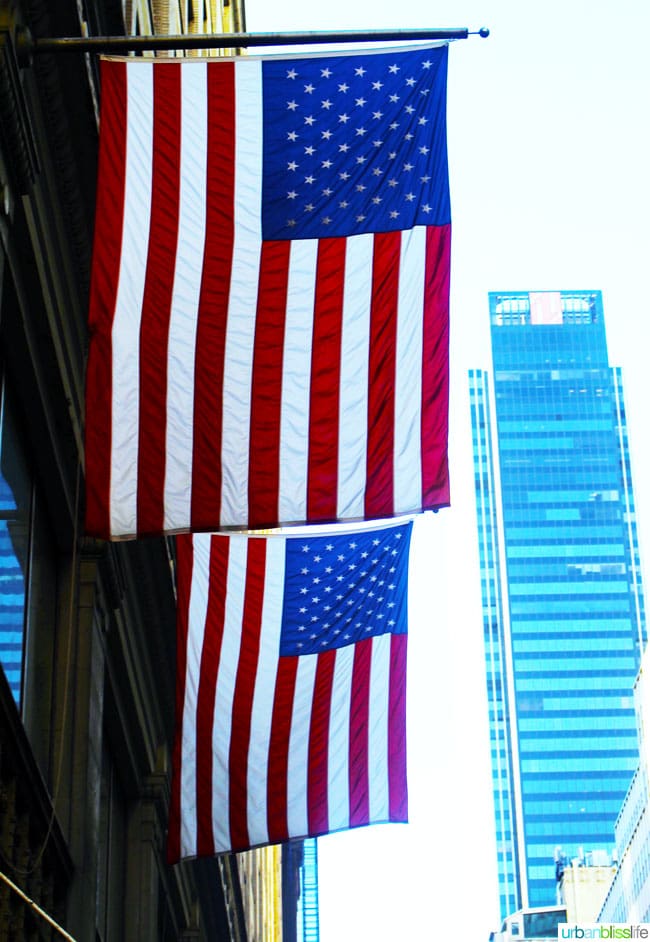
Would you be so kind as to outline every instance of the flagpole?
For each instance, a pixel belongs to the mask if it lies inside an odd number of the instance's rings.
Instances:
[[[431,29],[409,29],[357,31],[256,33],[199,34],[79,37],[33,37],[27,30],[18,30],[16,37],[17,50],[20,57],[28,57],[41,53],[78,52],[113,53],[119,54],[145,51],[252,47],[257,46],[270,46],[407,41],[423,40],[440,41],[467,39],[471,34],[486,38],[490,32],[486,27],[472,32],[467,28]]]

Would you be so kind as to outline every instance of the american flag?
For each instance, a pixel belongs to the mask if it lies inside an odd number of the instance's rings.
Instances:
[[[450,221],[446,143],[447,46],[283,58],[216,60],[104,60],[97,210],[90,304],[86,412],[86,532],[103,538],[393,517],[447,505],[448,324]]]
[[[412,523],[408,523],[378,529],[284,536],[185,535],[178,538],[178,638],[177,721],[168,845],[169,861],[231,851],[375,823],[407,821],[406,746],[406,669],[408,560]]]

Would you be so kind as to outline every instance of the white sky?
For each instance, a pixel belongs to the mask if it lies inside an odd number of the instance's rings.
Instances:
[[[484,942],[497,923],[493,825],[473,488],[467,369],[489,366],[488,290],[600,289],[603,293],[610,362],[623,368],[641,546],[650,557],[650,445],[647,441],[647,384],[650,299],[646,278],[650,269],[650,55],[650,4],[645,0],[545,0],[514,0],[390,3],[386,0],[282,0],[245,0],[248,31],[259,31],[488,26],[492,35],[454,43],[449,53],[448,130],[453,229],[451,312],[451,509],[418,520],[412,552],[412,587],[409,641],[409,824],[373,827],[319,840],[321,942],[443,942],[461,940]],[[645,585],[650,593],[647,558]]]

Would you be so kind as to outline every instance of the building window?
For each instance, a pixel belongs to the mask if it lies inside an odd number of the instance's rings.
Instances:
[[[57,617],[57,567],[49,523],[22,437],[17,407],[6,378],[0,378],[0,663],[46,780],[48,776],[49,735],[51,718],[52,667]]]
[[[106,740],[103,744],[99,823],[99,842],[97,862],[97,938],[103,942],[121,942],[125,937],[124,903],[126,887],[127,804]]]
[[[24,453],[20,445],[12,404],[3,382],[0,409],[0,661],[17,705],[21,707],[25,638],[26,591],[28,580],[30,549],[29,537],[32,497],[32,488]]]

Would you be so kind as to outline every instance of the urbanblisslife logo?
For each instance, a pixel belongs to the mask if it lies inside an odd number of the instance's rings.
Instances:
[[[587,924],[577,924],[559,923],[558,928],[558,940],[565,939],[577,940],[606,939],[612,940],[621,939],[650,939],[650,923],[636,924],[597,924],[593,923]]]

